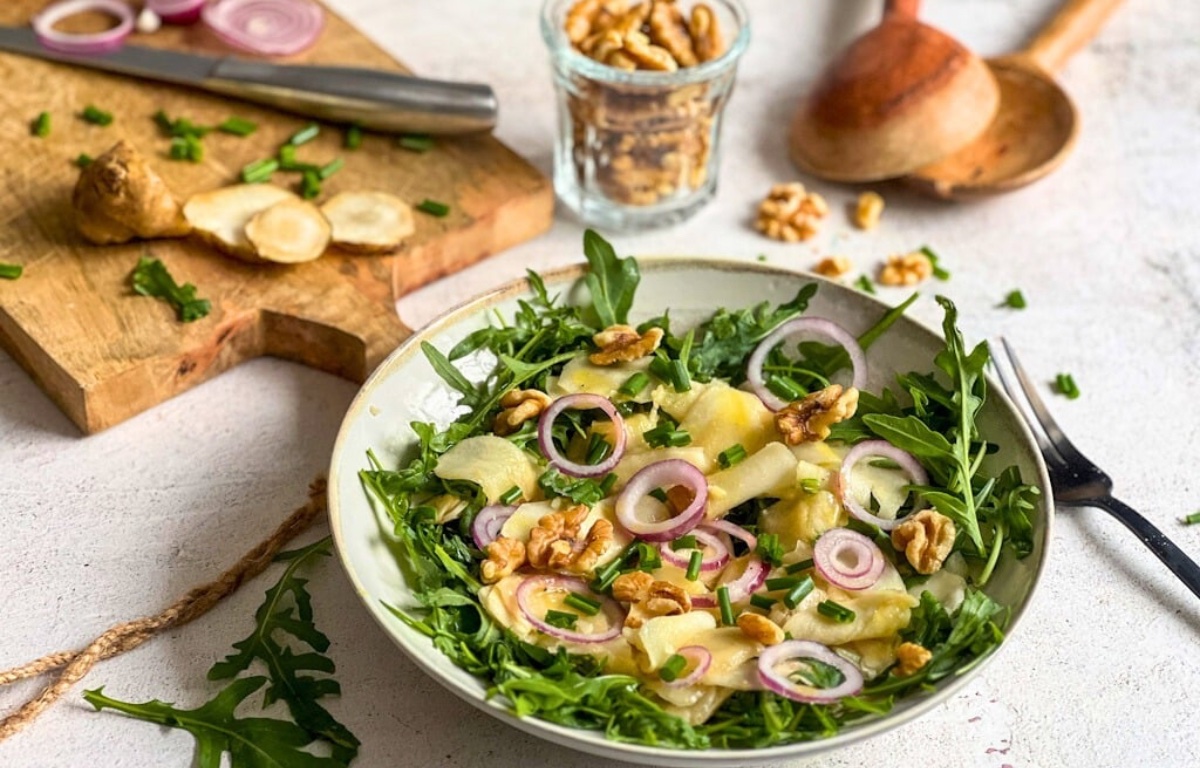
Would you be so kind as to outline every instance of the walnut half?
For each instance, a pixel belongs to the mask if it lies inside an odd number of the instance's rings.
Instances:
[[[932,652],[917,643],[905,642],[898,647],[896,652],[898,663],[893,671],[896,676],[903,677],[911,676],[921,670],[932,658]]]
[[[494,583],[511,574],[526,562],[526,547],[522,541],[501,536],[486,546],[486,551],[488,557],[481,565],[481,572],[482,580],[486,583]]]
[[[500,402],[502,409],[497,415],[493,423],[493,431],[501,437],[515,433],[524,422],[537,417],[551,404],[552,400],[546,393],[533,389],[525,390],[510,390],[501,397]]]
[[[951,552],[956,537],[956,527],[951,519],[931,509],[926,509],[909,516],[894,528],[891,535],[893,546],[899,551],[903,551],[910,564],[921,574],[932,574],[941,568],[944,560]]]
[[[817,234],[820,220],[828,214],[828,205],[822,195],[808,192],[801,183],[786,183],[773,186],[764,200],[760,203],[755,224],[756,229],[770,238],[787,242],[794,242],[808,240]]]
[[[845,389],[840,385],[833,384],[828,387],[808,394],[802,399],[792,403],[775,414],[776,427],[788,445],[819,441],[829,437],[831,426],[854,415],[858,402],[858,390],[852,387]]]
[[[661,328],[651,327],[642,335],[634,328],[627,325],[614,325],[593,336],[593,341],[601,349],[589,355],[589,361],[595,365],[604,366],[635,360],[653,353],[661,343],[664,333]]]
[[[879,272],[878,281],[881,285],[892,286],[908,286],[915,285],[924,281],[932,275],[933,269],[932,262],[928,256],[918,251],[906,254],[890,256]]]
[[[528,563],[535,568],[583,573],[591,570],[614,538],[614,525],[607,519],[598,519],[592,524],[585,535],[580,536],[582,523],[589,510],[585,505],[576,505],[564,511],[543,516],[531,531],[527,551]]]
[[[747,637],[766,646],[776,645],[784,640],[785,634],[781,627],[767,617],[754,613],[746,612],[737,616],[737,625]]]

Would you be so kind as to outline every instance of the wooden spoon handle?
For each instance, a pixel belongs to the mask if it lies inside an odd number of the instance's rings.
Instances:
[[[1049,72],[1054,72],[1063,66],[1067,60],[1094,37],[1111,14],[1125,0],[1068,0],[1021,53]]]
[[[885,17],[893,15],[905,16],[913,18],[917,17],[921,0],[886,0],[884,14]]]

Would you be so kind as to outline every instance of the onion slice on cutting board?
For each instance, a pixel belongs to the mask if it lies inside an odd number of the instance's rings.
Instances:
[[[416,230],[411,206],[394,196],[382,192],[362,191],[349,191],[337,194],[321,206],[321,210],[332,226],[332,241],[335,246],[349,252],[366,254],[391,252]]]

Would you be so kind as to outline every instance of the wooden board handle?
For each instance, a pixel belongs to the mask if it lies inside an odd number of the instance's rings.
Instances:
[[[921,0],[886,0],[885,5],[884,14],[885,18],[892,15],[916,18],[918,14]]]
[[[1110,15],[1121,5],[1124,0],[1068,0],[1026,47],[1022,54],[1048,72],[1053,72],[1061,68],[1069,58],[1094,38]]]

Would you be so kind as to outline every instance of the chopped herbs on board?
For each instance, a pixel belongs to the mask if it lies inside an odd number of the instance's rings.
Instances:
[[[186,323],[205,317],[211,310],[211,301],[196,297],[196,287],[189,282],[181,286],[176,283],[161,260],[145,255],[140,258],[131,276],[133,290],[141,295],[162,299],[176,309],[179,320]]]

